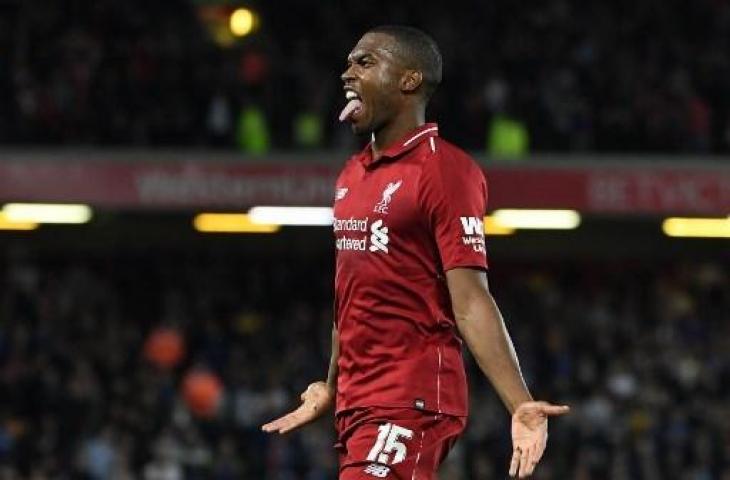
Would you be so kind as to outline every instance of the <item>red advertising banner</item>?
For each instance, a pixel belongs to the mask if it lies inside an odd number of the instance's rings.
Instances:
[[[254,205],[331,205],[338,168],[330,165],[210,163],[188,161],[146,162],[53,161],[43,160],[25,161],[0,159],[0,202],[16,201],[81,202],[100,207],[134,209],[242,209]],[[592,166],[548,167],[523,164],[517,166],[485,166],[488,179],[490,208],[570,208],[589,213],[730,215],[730,169],[718,166],[690,168],[685,163],[680,167],[623,166],[619,167]]]
[[[0,162],[0,199],[4,201],[73,201],[108,207],[157,208],[243,208],[254,204],[291,205],[326,205],[331,201],[337,172],[330,167],[314,166],[272,166],[228,165],[193,163],[140,163],[130,164],[108,163],[91,163],[27,162],[23,164]]]
[[[730,169],[710,169],[706,170],[681,168],[676,169],[640,167],[636,168],[576,168],[551,169],[487,169],[491,194],[491,206],[495,208],[517,207],[522,208],[572,208],[584,212],[638,214],[691,214],[724,215],[730,214]]]

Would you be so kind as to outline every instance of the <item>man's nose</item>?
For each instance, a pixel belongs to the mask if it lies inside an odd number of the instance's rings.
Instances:
[[[355,79],[354,73],[353,72],[353,68],[350,66],[343,72],[341,76],[341,80],[346,83]]]

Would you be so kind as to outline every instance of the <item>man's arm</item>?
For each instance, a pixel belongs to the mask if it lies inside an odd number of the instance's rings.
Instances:
[[[339,355],[339,341],[337,327],[333,325],[331,337],[332,337],[331,344],[331,355],[326,384],[331,391],[333,395],[336,394],[337,388],[338,359]]]
[[[516,353],[500,312],[488,288],[486,273],[480,270],[464,268],[457,268],[447,271],[446,276],[454,313],[458,329],[483,373],[488,377],[511,415],[520,403],[533,400],[523,378]]]
[[[301,397],[302,404],[295,410],[261,427],[263,431],[271,433],[276,432],[283,434],[301,427],[317,419],[330,409],[334,404],[336,391],[337,373],[337,365],[339,353],[339,342],[337,329],[333,325],[332,334],[332,346],[330,363],[326,382],[321,381],[310,384]]]
[[[513,454],[509,472],[511,476],[527,477],[531,475],[545,450],[547,439],[547,417],[551,415],[562,415],[569,411],[569,407],[552,405],[546,402],[534,402],[523,378],[516,353],[500,312],[488,288],[486,273],[480,270],[465,268],[454,268],[446,272],[447,280],[457,327],[480,368],[488,378],[512,416]]]

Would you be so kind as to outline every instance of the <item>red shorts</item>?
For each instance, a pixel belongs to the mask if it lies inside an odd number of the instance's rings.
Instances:
[[[339,480],[373,480],[379,478],[394,480],[432,480],[436,478],[436,471],[465,427],[466,418],[404,408],[391,408],[369,407],[343,412],[336,416],[337,440],[335,447],[339,455]]]

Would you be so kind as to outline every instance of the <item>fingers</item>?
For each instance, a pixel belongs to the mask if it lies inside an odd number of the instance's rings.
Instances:
[[[524,447],[514,447],[510,465],[509,474],[512,477],[521,479],[533,473],[535,464],[530,462],[532,448]]]
[[[541,411],[547,415],[555,416],[567,414],[570,410],[570,407],[566,405],[557,405],[547,404],[542,406]]]
[[[300,408],[288,414],[262,426],[262,431],[269,433],[277,432],[283,434],[288,432],[298,427],[303,423],[301,417]]]
[[[536,449],[534,454],[536,459],[534,463],[538,463],[542,457],[545,451],[547,444],[547,436],[545,436],[539,441],[538,441]]]
[[[519,463],[520,461],[519,470],[519,478],[525,478],[528,474],[528,470],[531,474],[531,470],[529,463],[529,453],[532,448],[521,448],[520,451]]]
[[[532,475],[536,466],[539,462],[542,456],[542,452],[544,451],[544,442],[541,441],[542,445],[538,444],[534,445],[529,449],[528,458],[528,475]]]
[[[513,453],[512,458],[510,463],[509,474],[510,477],[516,477],[518,471],[520,455],[520,451],[519,447],[513,448]]]
[[[262,426],[262,431],[269,433],[276,432],[283,434],[289,432],[310,422],[322,415],[324,411],[332,405],[334,401],[334,392],[323,382],[316,382],[309,385],[300,397],[302,404],[294,411]]]
[[[287,417],[292,414],[288,414],[286,415],[266,424],[261,427],[263,431],[269,433],[279,431],[280,428],[285,425],[287,421]]]
[[[544,446],[536,444],[528,447],[516,447],[514,448],[509,471],[509,475],[514,478],[526,478],[532,475],[541,457],[544,450]]]

